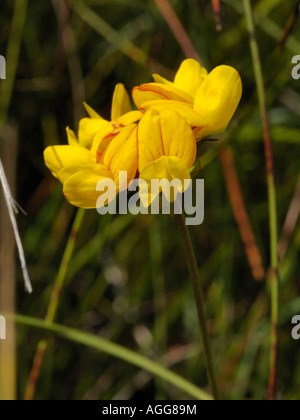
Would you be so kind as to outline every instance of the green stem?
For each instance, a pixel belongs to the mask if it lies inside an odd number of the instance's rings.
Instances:
[[[202,335],[203,345],[208,377],[214,398],[217,400],[221,399],[213,357],[210,342],[207,324],[207,319],[203,292],[198,268],[195,254],[189,230],[186,225],[186,221],[184,215],[175,215],[181,235],[187,263],[194,291],[195,299],[196,303],[201,334]]]
[[[161,355],[166,354],[168,338],[168,320],[166,310],[166,298],[165,281],[161,264],[163,259],[162,250],[162,242],[163,244],[162,234],[159,222],[159,218],[154,218],[149,234],[150,250],[151,268],[152,282],[154,290],[154,297],[155,317],[153,333],[157,350],[160,355],[158,361],[162,359]],[[164,384],[159,377],[156,381],[156,400],[165,400],[165,395]]]
[[[53,322],[55,318],[58,308],[60,295],[66,280],[68,270],[69,266],[74,250],[77,238],[83,219],[85,213],[85,209],[78,209],[72,228],[66,248],[63,257],[57,277],[55,283],[48,308],[48,311],[45,320],[48,322]]]
[[[278,327],[279,299],[278,250],[278,227],[277,212],[276,193],[274,173],[274,166],[270,130],[267,107],[266,95],[264,86],[263,75],[258,45],[255,33],[255,28],[251,4],[250,0],[243,0],[250,40],[250,45],[255,76],[259,99],[260,109],[263,126],[265,149],[267,173],[269,208],[270,235],[271,255],[270,285],[271,289],[271,324],[272,322],[271,332],[270,371],[268,396],[270,400],[274,400],[276,387],[276,369],[277,359],[278,337],[277,331]]]
[[[22,36],[25,23],[28,0],[16,0],[14,10],[6,56],[7,69],[6,70],[7,79],[1,82],[0,97],[0,133],[2,133],[3,125],[6,120],[9,106],[11,101],[19,60],[20,48],[21,48]]]
[[[46,330],[51,333],[72,341],[95,349],[101,351],[125,361],[131,364],[147,371],[159,377],[182,390],[191,396],[200,400],[206,400],[211,401],[212,397],[208,394],[196,386],[180,376],[167,369],[155,362],[133,351],[94,335],[66,327],[41,320],[20,315],[14,315],[10,316],[6,315],[6,317],[14,319],[17,323],[40,329]]]
[[[61,293],[66,281],[69,266],[74,250],[77,238],[83,219],[85,212],[86,211],[80,208],[77,212],[67,244],[56,280],[53,291],[51,296],[45,321],[49,323],[53,322],[56,316],[60,299]],[[48,346],[48,340],[41,340],[38,344],[34,359],[32,368],[29,377],[24,397],[24,400],[32,400],[34,396],[37,382],[43,361],[44,356]]]

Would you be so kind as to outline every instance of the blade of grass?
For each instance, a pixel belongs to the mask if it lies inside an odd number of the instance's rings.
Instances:
[[[10,104],[15,82],[16,75],[19,61],[19,57],[23,32],[26,18],[28,0],[16,0],[15,3],[10,33],[6,56],[7,68],[6,74],[7,74],[5,82],[2,82],[0,86],[0,138],[1,140],[2,129],[7,117],[8,109]]]
[[[173,9],[168,0],[154,0],[156,4],[162,15],[165,19],[171,29],[172,32],[177,40],[183,51],[188,58],[193,58],[201,62],[201,60],[194,46],[179,19]]]
[[[21,315],[15,315],[11,317],[17,322],[16,323],[43,330],[79,344],[81,344],[95,349],[125,361],[133,365],[146,370],[154,375],[159,377],[180,389],[196,399],[203,400],[212,400],[211,396],[193,384],[189,382],[180,376],[149,359],[133,351],[94,335],[45,321]]]
[[[71,5],[73,9],[80,17],[84,21],[98,33],[102,36],[109,42],[114,45],[124,54],[130,58],[135,62],[138,63],[144,67],[148,67],[155,72],[170,72],[163,65],[148,57],[146,53],[135,45],[128,39],[120,34],[103,19],[87,6],[80,0],[72,0]]]
[[[1,83],[0,88],[0,143],[2,136],[3,126],[7,118],[8,111],[12,96],[15,82],[18,64],[22,38],[25,22],[27,10],[27,0],[16,0],[14,8],[13,17],[11,25],[10,35],[8,44],[6,60],[7,64],[7,77],[5,81]],[[12,225],[14,229],[15,237],[19,253],[26,289],[31,294],[32,289],[27,269],[23,248],[19,234],[17,225],[14,214],[14,205],[11,196],[8,183],[7,184],[5,174],[1,160],[0,161],[0,173],[2,186],[4,190],[4,195],[6,199]]]
[[[51,296],[45,321],[49,323],[53,322],[56,316],[62,291],[65,284],[71,259],[72,259],[77,237],[84,218],[85,212],[83,209],[78,209],[72,228],[66,247],[58,274],[55,282],[53,291]],[[29,377],[24,397],[24,400],[32,400],[35,393],[37,381],[39,377],[45,353],[48,346],[48,340],[41,340],[38,344],[31,371]]]
[[[270,237],[271,255],[271,267],[269,277],[271,292],[271,324],[272,322],[271,332],[270,371],[268,396],[270,401],[275,398],[276,380],[276,371],[278,344],[278,335],[277,331],[278,327],[279,297],[278,251],[278,233],[277,206],[272,146],[266,98],[261,61],[256,35],[251,3],[250,0],[243,0],[244,8],[250,40],[250,46],[258,94],[261,115],[263,126],[263,130],[265,149],[267,173],[269,208]]]
[[[278,23],[273,21],[268,15],[263,15],[253,10],[254,17],[258,22],[259,27],[267,34],[275,40],[279,42],[281,41],[283,33],[282,28]],[[300,43],[298,39],[293,35],[289,35],[287,39],[284,47],[294,54],[298,55],[300,48]],[[243,5],[240,0],[222,0],[227,4],[231,5],[239,14],[244,14]]]
[[[98,15],[91,9],[84,4],[81,0],[72,0],[71,5],[75,12],[80,16],[82,20],[89,24],[92,28],[106,39],[111,43],[117,46],[124,54],[128,56],[133,60],[145,66],[148,60],[147,56],[142,50],[135,46],[132,42],[125,38],[122,38],[115,29],[114,29],[103,19]]]
[[[296,24],[299,17],[300,11],[300,1],[297,1],[297,3],[295,9],[290,16],[286,25],[284,29],[284,32],[279,44],[280,46],[280,48],[284,48],[285,45]]]
[[[13,231],[10,222],[10,218],[1,192],[0,195],[0,290],[0,313],[7,312],[13,313],[15,310],[16,281],[15,270],[15,240]],[[0,400],[5,401],[14,401],[16,397],[17,386],[16,379],[17,368],[15,323],[12,321],[8,321],[6,327],[8,333],[5,341],[2,341],[0,345]],[[5,125],[3,132],[3,141],[1,146],[1,152],[8,180],[13,192],[15,192],[16,174],[17,150],[18,136],[15,128]]]
[[[212,0],[212,4],[215,16],[216,24],[216,29],[219,31],[223,30],[222,29],[221,12],[220,0]]]
[[[65,0],[52,0],[52,4],[55,11],[58,23],[61,47],[66,55],[69,71],[72,90],[74,109],[74,116],[75,126],[77,125],[79,120],[84,117],[84,112],[83,103],[85,99],[85,88],[82,71],[77,49],[76,40],[70,22],[70,7]]]
[[[289,246],[290,242],[298,221],[300,213],[300,177],[299,177],[297,186],[290,206],[286,219],[281,237],[278,245],[280,260],[283,261]]]
[[[263,280],[265,273],[263,266],[262,258],[256,242],[255,236],[247,213],[244,199],[235,166],[234,157],[230,145],[221,149],[220,153],[220,157],[223,167],[223,172],[224,174],[228,192],[236,220],[238,224],[244,244],[254,279],[259,280]]]

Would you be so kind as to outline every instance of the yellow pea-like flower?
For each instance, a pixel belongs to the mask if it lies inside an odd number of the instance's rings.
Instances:
[[[173,83],[157,75],[153,75],[155,82],[147,84],[134,88],[133,93],[133,98],[137,106],[143,113],[150,109],[155,109],[160,112],[167,109],[171,109],[179,113],[194,130],[198,139],[224,131],[230,122],[236,110],[242,95],[242,83],[239,74],[234,68],[227,66],[220,66],[216,68],[209,74],[197,61],[190,59],[184,61],[176,75]]]
[[[115,194],[126,189],[139,171],[141,181],[140,195],[144,205],[149,206],[159,193],[169,189],[169,197],[165,194],[169,201],[175,201],[177,193],[183,193],[189,185],[186,181],[190,180],[190,169],[195,163],[197,147],[195,140],[224,131],[232,118],[241,98],[242,92],[242,83],[238,72],[230,66],[219,66],[209,73],[196,60],[184,60],[172,83],[158,75],[154,75],[155,83],[146,84],[133,89],[133,98],[139,110],[133,112],[127,91],[122,84],[116,86],[113,97],[111,121],[105,120],[94,110],[85,104],[89,117],[80,121],[78,139],[73,131],[67,128],[68,141],[69,145],[48,147],[44,153],[45,163],[55,177],[63,183],[63,191],[69,202],[76,206],[86,208],[96,208],[99,197],[99,187],[110,179],[115,185]],[[152,188],[154,179],[159,182],[158,188]],[[174,193],[170,196],[170,185],[173,181]],[[127,173],[126,179],[121,176],[122,171]]]
[[[160,113],[154,109],[149,109],[141,120],[137,128],[138,148],[138,167],[140,174],[140,179],[146,182],[148,190],[145,194],[141,188],[140,193],[143,204],[148,207],[160,191],[164,192],[163,183],[159,191],[153,191],[152,186],[152,180],[156,180],[160,181],[165,180],[169,182],[176,180],[180,181],[176,187],[178,192],[182,193],[185,189],[185,180],[190,180],[190,169],[194,164],[196,157],[196,140],[192,130],[183,117],[173,110],[164,110]],[[172,201],[177,197],[173,197]]]

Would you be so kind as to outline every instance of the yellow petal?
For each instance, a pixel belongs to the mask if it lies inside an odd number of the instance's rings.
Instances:
[[[75,131],[73,131],[68,127],[67,126],[66,130],[68,138],[68,142],[70,146],[75,146],[80,147],[80,145],[74,132]]]
[[[122,115],[127,113],[131,111],[132,109],[129,96],[123,84],[118,84],[115,89],[113,97],[112,108],[111,119],[112,121],[116,120],[122,116]]]
[[[107,168],[102,165],[94,165],[94,167],[89,169],[78,172],[68,178],[67,179],[64,184],[63,191],[66,198],[71,204],[77,207],[88,209],[93,209],[97,207],[97,201],[100,195],[99,191],[97,191],[98,181],[110,179],[113,181],[113,175]]]
[[[171,110],[175,111],[182,116],[191,127],[199,127],[203,128],[207,125],[205,120],[202,115],[201,115],[193,109],[192,105],[183,102],[173,101],[167,101],[161,100],[159,101],[150,101],[143,104],[143,109],[147,110],[151,108],[161,112],[165,110]]]
[[[92,164],[83,164],[85,165],[80,165],[68,166],[64,168],[59,172],[58,177],[61,183],[65,183],[68,178],[76,174],[76,173],[88,170],[92,170],[99,166],[98,165]]]
[[[195,98],[194,109],[202,115],[207,120],[208,126],[199,132],[202,137],[213,134],[218,134],[226,129],[234,114],[240,101],[242,94],[242,83],[239,74],[234,68],[227,66],[219,66],[210,73],[201,85]]]
[[[79,131],[78,135],[79,139],[79,143],[84,147],[88,149],[90,149],[92,145],[94,137],[101,128],[108,124],[109,123],[105,120],[103,119],[85,118],[80,121],[79,126]]]
[[[83,103],[86,110],[86,111],[90,117],[90,118],[94,119],[98,119],[103,120],[103,118],[92,108],[85,102]]]
[[[103,156],[101,163],[111,170],[114,176],[115,182],[119,185],[120,172],[127,172],[128,182],[120,187],[120,191],[127,189],[128,185],[135,177],[137,172],[138,158],[136,124],[132,124],[121,129],[120,133],[112,140]]]
[[[196,60],[190,59],[186,59],[181,65],[176,75],[174,83],[175,87],[182,90],[187,93],[194,98],[200,86],[206,78],[208,74],[207,70],[200,65]]]
[[[178,89],[173,86],[159,83],[151,83],[149,84],[145,84],[140,86],[133,89],[133,98],[135,103],[139,109],[142,109],[144,103],[149,101],[158,100],[172,100],[185,102],[193,105],[193,98],[188,94]]]
[[[93,143],[90,152],[90,162],[93,163],[98,163],[101,161],[103,154],[106,150],[112,140],[115,136],[119,134],[120,130],[121,129],[115,129],[113,125],[111,124],[107,124],[101,128],[94,137]]]
[[[143,114],[142,112],[138,111],[131,111],[123,115],[119,118],[117,120],[113,121],[113,124],[115,124],[118,126],[124,126],[129,125],[133,123],[137,122],[142,118]]]
[[[152,74],[153,78],[156,83],[165,84],[171,86],[173,86],[173,82],[170,81],[157,74]]]
[[[150,163],[159,159],[163,156],[177,157],[181,159],[188,168],[192,166],[196,158],[196,141],[192,130],[185,120],[176,112],[172,110],[164,110],[160,113],[155,110],[148,110],[142,119],[138,127],[139,162],[139,170],[140,172]]]
[[[144,207],[149,206],[151,202],[155,199],[160,192],[163,192],[168,201],[173,202],[176,198],[178,193],[183,193],[188,186],[185,180],[190,180],[190,172],[183,160],[177,157],[168,157],[164,156],[159,159],[145,166],[140,175],[140,179],[145,181],[148,186],[148,190],[144,189],[142,184],[140,191],[140,197]],[[170,183],[173,182],[174,189],[170,188]],[[159,180],[161,184],[157,184]]]
[[[71,146],[52,146],[47,148],[44,152],[44,157],[46,166],[50,169],[53,175],[58,178],[60,171],[64,168],[68,166],[72,166],[83,165],[88,164],[89,160],[89,151],[83,147]]]

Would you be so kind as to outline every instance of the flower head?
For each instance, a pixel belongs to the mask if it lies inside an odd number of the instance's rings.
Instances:
[[[115,194],[102,202],[106,204],[114,198],[116,194],[127,189],[130,183],[139,175],[141,181],[140,188],[140,197],[144,206],[149,206],[161,190],[170,201],[175,201],[177,193],[183,193],[188,187],[187,181],[191,180],[190,171],[195,162],[197,150],[196,139],[224,131],[232,118],[241,98],[242,84],[238,72],[230,66],[219,66],[209,73],[195,60],[185,60],[180,67],[173,82],[169,81],[158,75],[154,75],[155,82],[136,87],[133,91],[133,98],[139,110],[132,110],[129,95],[122,84],[116,86],[113,97],[111,116],[111,121],[107,121],[85,103],[89,117],[81,120],[79,126],[78,139],[73,131],[67,128],[68,145],[47,147],[44,154],[46,164],[51,171],[63,184],[63,191],[69,202],[76,206],[86,208],[96,208],[99,197],[105,197],[103,188],[108,180],[115,184]],[[152,188],[154,179],[159,183],[159,188]],[[167,195],[164,181],[168,181],[169,189]],[[170,183],[173,183],[174,192],[170,195]],[[126,179],[120,175],[124,172],[128,173]]]

